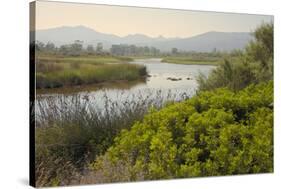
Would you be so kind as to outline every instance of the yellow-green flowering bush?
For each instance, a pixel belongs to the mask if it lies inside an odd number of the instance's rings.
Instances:
[[[209,92],[202,92],[187,101],[171,104],[160,110],[151,109],[141,122],[137,122],[128,130],[123,130],[118,137],[115,138],[114,143],[107,151],[104,155],[98,157],[96,161],[91,164],[93,171],[92,175],[94,182],[112,182],[177,178],[240,174],[273,172],[273,81],[269,82],[256,85],[251,85],[244,89],[238,92],[233,92],[227,89],[219,89]]]

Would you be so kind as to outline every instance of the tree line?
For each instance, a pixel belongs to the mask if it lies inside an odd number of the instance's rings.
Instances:
[[[79,40],[75,40],[73,43],[61,45],[62,46],[57,46],[53,43],[52,42],[44,43],[40,41],[36,41],[35,46],[36,51],[39,52],[54,54],[60,54],[65,55],[76,56],[84,54],[97,55],[103,54],[107,54],[123,56],[158,56],[161,54],[160,50],[154,47],[145,46],[141,46],[122,44],[113,44],[109,50],[105,49],[104,48],[103,43],[99,42],[96,46],[90,44],[86,45],[83,44],[83,41]]]
[[[83,45],[83,41],[79,40],[75,40],[73,43],[69,44],[65,44],[58,47],[53,43],[51,42],[45,43],[38,41],[36,41],[35,46],[35,48],[37,52],[41,52],[55,54],[60,54],[73,56],[77,56],[83,54],[101,54],[105,53],[103,49],[103,44],[98,42],[95,48],[94,45],[87,45],[85,48]]]
[[[243,51],[236,49],[230,52],[223,51],[219,51],[215,48],[210,52],[185,51],[180,50],[177,48],[172,48],[169,52],[165,52],[161,51],[155,47],[151,46],[141,46],[125,44],[113,44],[110,49],[105,49],[103,43],[100,42],[95,45],[91,44],[85,45],[83,41],[79,40],[75,40],[75,41],[71,43],[58,46],[51,42],[44,43],[40,41],[35,41],[35,48],[37,52],[52,54],[61,54],[67,56],[76,56],[88,54],[89,55],[105,55],[128,56],[148,56],[152,57],[167,56],[185,56],[199,58],[214,57],[234,56],[240,55]]]

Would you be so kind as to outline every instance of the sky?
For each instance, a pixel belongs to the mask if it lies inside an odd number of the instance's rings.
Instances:
[[[42,29],[46,29],[64,26],[75,26],[82,25],[103,33],[114,34],[122,37],[131,34],[143,34],[152,37],[157,37],[161,36],[166,37],[189,37],[210,31],[231,32],[251,32],[263,22],[268,22],[273,21],[273,16],[264,15],[237,14],[210,12],[166,9],[148,8],[128,7],[88,4],[87,4],[40,1],[36,1],[36,30]]]

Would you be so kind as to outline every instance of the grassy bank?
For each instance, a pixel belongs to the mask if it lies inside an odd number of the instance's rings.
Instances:
[[[151,55],[152,56],[145,55],[147,56],[143,55],[144,56],[138,55],[140,56],[128,56],[128,58],[135,59],[151,59],[158,58],[162,58],[162,56],[160,55],[155,56]]]
[[[79,63],[77,64],[83,63],[92,64],[96,64],[101,65],[99,64],[116,63],[122,63],[126,62],[133,61],[133,58],[127,57],[111,56],[99,55],[93,56],[95,55],[90,55],[72,56],[55,55],[41,54],[38,57],[39,61],[47,62],[64,63]]]
[[[42,56],[37,59],[36,65],[36,88],[54,88],[66,86],[72,86],[86,84],[95,84],[103,82],[117,81],[119,80],[128,81],[132,81],[137,80],[143,77],[147,74],[146,67],[139,65],[128,64],[127,62],[132,60],[130,58],[122,57],[116,57],[108,56],[110,57],[98,56],[95,57],[91,56],[74,57]]]
[[[195,65],[217,65],[221,62],[221,58],[214,58],[210,57],[200,58],[187,57],[181,56],[179,57],[175,56],[172,56],[168,57],[164,57],[162,60],[162,62],[178,64]]]

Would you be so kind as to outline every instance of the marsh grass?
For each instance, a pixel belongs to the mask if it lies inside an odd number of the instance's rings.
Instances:
[[[139,79],[146,76],[147,71],[145,66],[125,63],[111,64],[99,64],[75,63],[76,62],[68,63],[63,63],[41,62],[39,61],[36,65],[36,88],[55,88],[65,86],[70,86],[86,84],[94,84],[103,82],[123,80],[126,81],[131,81]]]
[[[176,56],[172,56],[170,57],[166,57],[162,59],[162,62],[164,62],[178,64],[196,65],[218,65],[221,61],[221,59],[216,57],[204,57],[198,58],[194,57]]]
[[[85,55],[75,56],[71,56],[53,55],[39,55],[38,58],[39,61],[46,62],[65,63],[75,63],[94,64],[98,64],[117,63],[122,63],[126,62],[133,61],[133,59],[129,57],[109,56],[111,55],[105,56],[106,55],[101,56]]]
[[[87,94],[80,94],[68,96],[66,95],[38,97],[35,105],[36,119],[36,172],[37,186],[48,186],[59,185],[78,184],[80,177],[86,174],[89,167],[89,162],[94,161],[97,156],[103,154],[113,143],[116,136],[124,129],[130,128],[136,121],[140,121],[151,108],[155,109],[159,109],[169,103],[173,103],[174,99],[181,100],[188,98],[187,93],[177,94],[179,93],[165,92],[158,90],[126,96],[122,92],[117,99],[112,100],[105,91],[100,98],[94,98]]]

